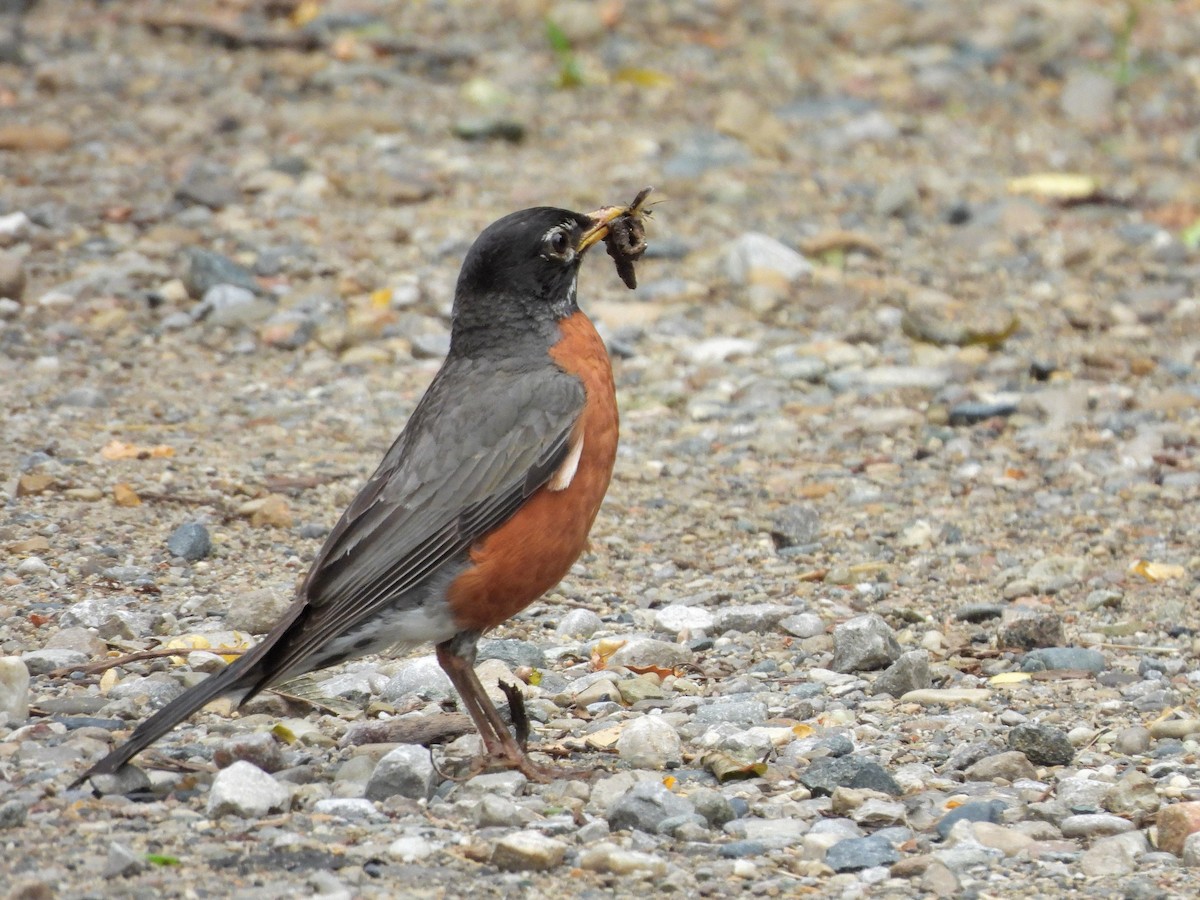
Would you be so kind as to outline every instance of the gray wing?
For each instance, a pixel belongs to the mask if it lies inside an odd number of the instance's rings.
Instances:
[[[288,638],[265,655],[262,686],[294,668],[335,634],[353,630],[464,554],[475,541],[507,520],[555,471],[567,455],[570,434],[585,405],[584,387],[577,379],[552,366],[521,370],[486,370],[481,362],[457,359],[443,367],[384,459],[330,533],[302,588]]]

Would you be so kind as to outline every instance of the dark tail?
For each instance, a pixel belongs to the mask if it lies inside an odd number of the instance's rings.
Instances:
[[[184,692],[138,726],[128,740],[96,763],[69,786],[75,788],[93,776],[114,774],[133,757],[211,701],[228,694],[241,694],[240,700],[247,699],[278,679],[267,658],[303,609],[303,601],[298,601],[263,640],[224,669]]]

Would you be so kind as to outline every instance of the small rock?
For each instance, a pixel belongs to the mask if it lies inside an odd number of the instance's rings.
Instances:
[[[1094,838],[1126,833],[1135,829],[1134,823],[1119,816],[1100,813],[1070,815],[1060,823],[1059,828],[1065,838]]]
[[[712,365],[725,362],[735,358],[751,356],[759,350],[759,344],[755,341],[733,337],[718,337],[699,341],[689,346],[686,351],[688,360],[698,365]]]
[[[682,742],[675,728],[660,716],[646,715],[627,724],[622,730],[617,742],[618,756],[636,769],[661,769],[678,767],[682,762]]]
[[[729,606],[718,610],[714,617],[713,630],[718,633],[733,631],[748,633],[759,633],[771,630],[792,611],[790,607],[774,604],[750,604],[741,606]]]
[[[824,620],[816,613],[807,612],[786,617],[779,623],[782,628],[794,636],[807,639],[825,634],[826,628]]]
[[[25,722],[28,717],[28,711],[30,672],[26,664],[20,657],[0,657],[0,716],[7,716],[8,725],[12,726]]]
[[[660,631],[676,634],[685,631],[710,631],[715,623],[713,614],[699,607],[682,604],[671,604],[656,611],[655,616],[655,627]]]
[[[202,248],[194,247],[187,249],[188,269],[184,276],[183,281],[188,295],[196,299],[202,298],[208,290],[218,285],[231,285],[243,288],[251,292],[259,292],[261,289],[252,271],[231,259],[222,255]]]
[[[618,875],[662,876],[667,873],[667,864],[665,860],[649,853],[623,849],[613,844],[605,842],[584,850],[580,853],[579,865],[581,869]]]
[[[104,870],[104,877],[109,879],[128,877],[146,869],[148,865],[145,860],[124,844],[113,841],[110,845]]]
[[[204,294],[200,302],[192,311],[193,320],[197,322],[204,321],[211,325],[233,328],[243,326],[255,325],[268,319],[277,309],[273,300],[236,285],[218,284],[209,288]]]
[[[917,207],[919,200],[919,191],[917,185],[911,178],[901,177],[890,181],[877,192],[874,203],[874,210],[877,215],[884,218],[891,217],[902,217],[911,214]]]
[[[209,534],[205,526],[199,523],[186,523],[174,529],[167,542],[167,549],[174,556],[190,561],[195,561],[203,559],[211,552],[211,542]]]
[[[455,689],[434,655],[428,655],[410,661],[402,666],[384,687],[383,696],[388,702],[395,703],[404,702],[416,696],[432,699],[442,699],[455,696]]]
[[[727,277],[734,283],[740,285],[765,284],[772,286],[784,286],[811,274],[813,266],[802,254],[767,235],[754,232],[748,232],[735,239],[729,246],[726,253],[725,266]]]
[[[937,823],[936,830],[939,836],[944,839],[948,836],[954,825],[961,821],[999,823],[1007,806],[1003,801],[997,799],[989,801],[969,801],[955,808],[942,817]]]
[[[1129,818],[1139,824],[1160,810],[1161,800],[1156,789],[1156,782],[1144,773],[1134,769],[1127,773],[1107,790],[1102,801],[1103,808],[1114,814]]]
[[[218,818],[228,814],[246,818],[258,818],[273,812],[283,812],[290,806],[291,794],[287,787],[279,783],[270,775],[248,762],[239,760],[216,774],[212,783],[206,808],[208,817]]]
[[[1063,113],[1074,123],[1085,128],[1103,128],[1111,123],[1118,86],[1109,74],[1086,67],[1078,67],[1069,72],[1060,97],[1060,105]]]
[[[975,603],[962,606],[955,614],[956,620],[974,623],[979,623],[1002,616],[1006,607],[1000,604],[986,603]]]
[[[213,761],[219,768],[227,768],[238,760],[246,761],[263,771],[269,773],[275,773],[285,768],[283,748],[270,732],[253,734],[241,734],[222,741],[214,750]]]
[[[1040,560],[1029,568],[1025,576],[1037,592],[1043,594],[1053,594],[1080,583],[1087,571],[1088,564],[1086,558],[1063,556],[1050,556]]]
[[[1023,723],[1010,730],[1008,736],[1009,746],[1024,753],[1029,760],[1036,765],[1053,766],[1069,764],[1074,757],[1074,749],[1065,733],[1051,726],[1034,723]]]
[[[611,668],[631,666],[635,667],[656,666],[664,668],[672,668],[690,664],[693,660],[693,653],[682,645],[646,638],[629,640],[610,657],[609,664]]]
[[[1021,667],[1023,671],[1064,670],[1075,670],[1099,673],[1106,669],[1106,661],[1102,652],[1093,649],[1072,647],[1045,647],[1028,651],[1023,658]]]
[[[313,805],[313,811],[319,814],[334,816],[349,821],[360,821],[378,818],[379,814],[373,802],[364,798],[344,797],[336,797],[319,800]]]
[[[1131,726],[1122,729],[1115,735],[1113,747],[1117,752],[1126,756],[1136,756],[1145,754],[1150,747],[1152,737],[1148,729],[1142,726]]]
[[[27,807],[21,800],[11,799],[0,803],[0,831],[21,826],[26,821]]]
[[[1007,857],[1015,856],[1028,848],[1034,842],[1033,838],[1014,829],[990,822],[976,822],[971,827],[973,839],[985,847],[1001,851]]]
[[[686,799],[674,794],[659,781],[638,782],[609,806],[606,816],[612,830],[636,830],[654,834],[663,820],[674,816],[695,814],[695,810]]]
[[[1193,833],[1187,837],[1184,843],[1181,855],[1183,865],[1190,868],[1200,867],[1200,833]]]
[[[875,693],[885,693],[898,698],[912,691],[930,689],[932,682],[929,666],[929,653],[924,650],[914,650],[901,654],[875,681],[872,688]]]
[[[89,657],[85,654],[74,650],[62,649],[43,649],[23,653],[20,658],[29,675],[36,676],[46,674],[58,668],[81,665],[89,661]]]
[[[867,614],[850,620],[836,627],[833,632],[834,655],[831,667],[834,671],[845,673],[882,668],[894,662],[900,655],[900,648],[893,631],[881,617],[875,614]]]
[[[856,871],[877,866],[886,866],[899,860],[900,856],[887,840],[875,835],[862,838],[849,838],[838,842],[827,850],[824,862],[836,872]]]
[[[383,800],[394,795],[419,800],[427,800],[432,796],[437,784],[437,778],[429,750],[422,745],[400,745],[381,758],[367,784],[365,797],[372,800]]]
[[[1089,877],[1095,877],[1107,875],[1125,875],[1135,870],[1137,857],[1151,849],[1146,837],[1140,830],[1128,833],[1099,839],[1080,857],[1078,865],[1083,874]]]
[[[695,724],[706,725],[725,723],[735,725],[758,725],[768,718],[767,706],[760,701],[747,699],[722,698],[699,707],[693,717]]]
[[[894,796],[901,796],[902,790],[893,778],[876,762],[854,754],[850,754],[838,757],[826,757],[817,759],[798,775],[798,780],[816,796],[831,795],[836,788],[843,787],[875,790]]]
[[[1149,729],[1152,737],[1156,739],[1183,739],[1200,732],[1200,719],[1192,718],[1172,718],[1154,722]]]
[[[603,623],[597,614],[589,610],[576,608],[569,611],[561,620],[556,630],[556,635],[563,637],[589,638],[602,627]]]
[[[492,864],[505,871],[545,871],[556,867],[561,864],[567,848],[566,844],[535,831],[522,831],[502,838],[496,843],[491,858]]]
[[[867,829],[876,829],[905,824],[906,817],[904,804],[896,801],[889,801],[873,797],[867,799],[849,814],[853,821]]]
[[[948,410],[948,425],[953,426],[972,425],[995,418],[1006,418],[1016,413],[1019,408],[1017,402],[1007,401],[992,401],[990,402],[965,402],[954,405]]]
[[[1024,650],[1055,647],[1061,644],[1064,638],[1064,629],[1061,617],[1050,611],[1023,611],[1006,619],[998,631],[997,640],[1001,647],[1011,647]]]
[[[230,628],[252,634],[265,634],[271,630],[291,604],[292,598],[281,589],[271,588],[261,588],[240,594],[232,601],[224,621]]]
[[[404,863],[416,863],[434,854],[439,847],[426,838],[419,835],[409,835],[398,838],[388,846],[388,855]]]
[[[513,639],[486,640],[479,645],[477,656],[478,663],[487,660],[500,660],[513,669],[525,666],[537,668],[546,666],[546,656],[538,645],[527,641]]]
[[[1200,800],[1169,805],[1161,808],[1157,816],[1158,838],[1158,849],[1178,855],[1182,854],[1185,842],[1189,835],[1200,832]]]
[[[816,542],[820,535],[820,516],[811,506],[791,505],[779,510],[773,518],[770,533],[776,548],[781,549],[794,546],[803,546]]]
[[[0,252],[0,297],[18,301],[22,299],[25,290],[26,280],[22,259],[14,253],[6,252]]]
[[[215,161],[200,159],[191,165],[176,188],[175,193],[176,198],[185,203],[204,206],[216,210],[239,203],[241,199],[241,192],[229,167]]]
[[[970,781],[988,781],[1003,780],[1011,783],[1023,779],[1035,780],[1037,775],[1036,770],[1024,753],[1015,750],[997,754],[983,758],[966,769],[964,774]]]
[[[687,797],[698,814],[704,817],[712,827],[717,828],[736,818],[736,814],[728,798],[719,791],[708,788],[701,788],[691,792]]]
[[[943,862],[935,859],[930,862],[921,875],[920,884],[921,888],[939,898],[943,897],[950,898],[961,895],[961,884],[952,870]]]
[[[991,691],[981,688],[929,688],[910,691],[901,696],[900,701],[908,703],[915,703],[925,706],[944,705],[948,706],[965,705],[984,705],[991,697]]]

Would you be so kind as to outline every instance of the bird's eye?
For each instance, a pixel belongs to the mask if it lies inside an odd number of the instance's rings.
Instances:
[[[566,255],[570,245],[569,239],[566,233],[561,230],[555,230],[548,236],[547,243],[550,250],[554,255],[561,256]]]

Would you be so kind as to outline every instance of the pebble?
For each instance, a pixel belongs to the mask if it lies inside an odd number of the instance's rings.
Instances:
[[[902,653],[874,682],[871,689],[876,693],[884,693],[899,698],[914,691],[930,689],[933,685],[929,666],[930,658],[926,650],[915,650]]]
[[[1070,815],[1059,824],[1059,828],[1064,837],[1071,838],[1093,838],[1121,834],[1134,830],[1136,826],[1128,820],[1115,815],[1100,813]]]
[[[1024,611],[1011,616],[1006,616],[997,634],[997,642],[1002,646],[1026,650],[1055,647],[1061,644],[1064,638],[1064,628],[1062,620],[1057,614],[1050,612]]]
[[[1180,857],[1183,865],[1190,868],[1200,867],[1200,833],[1194,833],[1186,837]]]
[[[234,630],[257,634],[265,634],[271,630],[291,605],[293,597],[281,587],[267,587],[244,592],[232,600],[225,617],[225,624]]]
[[[606,815],[610,828],[614,830],[637,830],[648,833],[656,833],[663,821],[674,816],[695,814],[695,810],[687,799],[673,793],[660,782],[646,781],[638,783],[616,799],[608,808]]]
[[[319,800],[313,805],[313,809],[317,814],[332,816],[349,821],[365,821],[379,818],[380,815],[372,801],[362,798],[328,798]]]
[[[15,799],[10,799],[0,803],[0,831],[18,827],[25,823],[27,815],[27,807],[22,801]]]
[[[834,654],[831,668],[835,671],[845,673],[884,668],[897,660],[901,651],[893,630],[881,617],[875,614],[869,614],[851,619],[835,627],[833,632]]]
[[[255,325],[268,319],[276,310],[275,303],[246,288],[228,284],[216,284],[206,290],[200,302],[192,311],[193,321],[232,328]]]
[[[177,527],[168,538],[167,549],[174,556],[190,561],[196,561],[206,558],[211,551],[211,540],[207,529],[202,523],[186,523]]]
[[[385,686],[382,693],[385,700],[392,703],[404,703],[416,696],[432,699],[442,699],[456,696],[453,686],[433,654],[416,658],[404,664],[392,677]]]
[[[792,283],[811,274],[813,266],[802,254],[767,235],[755,232],[747,232],[732,241],[727,248],[725,258],[725,272],[730,281],[738,285],[766,284],[773,287]]]
[[[26,278],[22,258],[11,252],[0,251],[0,297],[19,302],[23,297],[26,284]]]
[[[389,856],[398,860],[403,863],[416,863],[433,855],[438,850],[438,846],[428,838],[418,835],[408,835],[396,839],[389,844],[387,852]]]
[[[770,532],[773,541],[778,549],[811,544],[820,538],[821,521],[818,512],[810,506],[797,504],[784,507],[772,517]]]
[[[655,612],[655,627],[660,631],[676,634],[685,631],[708,631],[713,629],[715,619],[713,614],[703,608],[682,604],[670,604],[660,609]]]
[[[814,613],[800,613],[800,614],[788,616],[780,621],[780,626],[789,633],[799,638],[810,638],[825,635],[826,627],[824,620],[818,615]]]
[[[874,835],[868,837],[844,839],[830,847],[825,856],[825,863],[836,872],[856,871],[875,866],[886,866],[899,860],[901,855],[884,839]]]
[[[1011,783],[1025,779],[1032,780],[1036,779],[1036,770],[1024,753],[1016,750],[987,756],[965,769],[965,776],[972,781],[984,781],[989,782],[1001,780]]]
[[[1028,569],[1024,577],[1033,585],[1036,592],[1043,594],[1054,594],[1077,584],[1083,579],[1088,567],[1087,560],[1079,557],[1065,556],[1049,556],[1040,560]]]
[[[432,796],[437,784],[437,778],[429,749],[420,745],[399,745],[380,759],[366,786],[366,799],[380,801],[395,796],[427,801]]]
[[[546,836],[536,831],[521,831],[504,837],[495,843],[491,858],[492,864],[503,871],[545,871],[556,867],[562,863],[568,846],[563,842]]]
[[[106,879],[124,878],[134,875],[148,868],[148,863],[139,855],[125,845],[119,842],[110,843],[103,874]]]
[[[760,724],[768,718],[768,710],[766,705],[760,701],[745,699],[721,698],[698,707],[693,718],[698,725],[710,725],[724,723],[737,726],[748,726]]]
[[[603,625],[601,618],[592,611],[584,609],[572,609],[563,616],[556,629],[555,634],[560,637],[573,637],[585,639],[592,637]]]
[[[1138,830],[1127,833],[1098,839],[1079,858],[1079,869],[1085,876],[1092,877],[1126,875],[1136,870],[1138,856],[1150,850],[1150,846],[1144,834]]]
[[[211,818],[233,815],[243,818],[259,818],[273,812],[284,812],[290,807],[291,791],[267,773],[248,762],[240,760],[214,775],[206,806],[207,815]]]
[[[617,742],[618,757],[636,769],[656,769],[676,768],[682,764],[683,745],[676,729],[660,716],[645,715],[624,725]]]
[[[1021,671],[1066,670],[1074,670],[1092,672],[1098,674],[1106,669],[1106,661],[1103,653],[1094,649],[1071,647],[1045,647],[1028,651],[1021,660]]]
[[[968,801],[951,810],[939,820],[936,826],[936,831],[939,836],[944,839],[948,836],[954,825],[961,821],[975,822],[1000,823],[1007,804],[1000,800],[991,800],[989,801]]]
[[[1163,806],[1158,812],[1156,821],[1157,827],[1157,844],[1159,849],[1180,857],[1183,851],[1185,842],[1190,835],[1200,832],[1200,801],[1192,801]]]
[[[925,706],[944,705],[950,706],[965,705],[982,705],[991,699],[992,692],[986,689],[978,688],[929,688],[909,691],[900,697],[902,702],[915,703]]]
[[[23,653],[20,658],[29,675],[35,676],[44,675],[56,669],[67,667],[80,666],[90,661],[86,654],[78,651],[67,649],[43,649]]]
[[[580,869],[610,874],[632,876],[664,876],[667,872],[667,862],[659,856],[645,852],[623,849],[612,843],[604,842],[583,850],[580,854],[578,864]]]
[[[875,790],[893,796],[901,796],[902,790],[893,777],[876,762],[856,754],[850,754],[842,756],[818,758],[802,772],[796,778],[816,796],[830,795],[839,787]]]
[[[1023,752],[1034,765],[1053,766],[1068,765],[1074,757],[1076,751],[1065,733],[1054,727],[1036,723],[1026,723],[1015,726],[1008,732],[1008,746]]]
[[[609,667],[641,667],[654,666],[664,668],[673,668],[690,664],[694,658],[692,652],[681,645],[647,638],[630,640],[612,654],[609,660]]]
[[[1161,801],[1157,791],[1155,780],[1135,769],[1125,773],[1117,782],[1109,787],[1102,800],[1102,807],[1112,813],[1140,822],[1153,815],[1160,809]]]
[[[734,631],[745,633],[758,633],[772,631],[781,620],[788,616],[792,611],[791,607],[775,604],[748,604],[739,606],[727,606],[720,609],[714,614],[713,630],[719,633]]]
[[[17,657],[0,657],[0,717],[5,717],[8,725],[12,726],[24,722],[28,717],[30,676],[30,671],[24,660]]]

